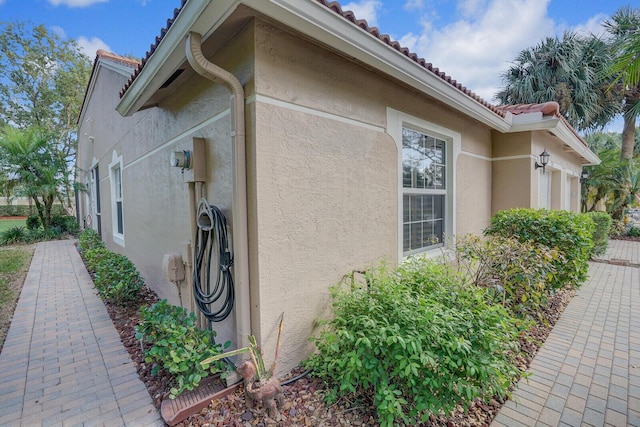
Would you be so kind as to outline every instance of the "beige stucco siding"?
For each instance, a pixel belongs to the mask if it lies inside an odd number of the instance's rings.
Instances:
[[[256,103],[256,121],[258,129],[256,136],[257,224],[256,228],[258,276],[251,279],[258,293],[252,303],[259,310],[259,331],[268,356],[273,346],[273,335],[280,313],[285,312],[289,342],[284,342],[280,362],[283,368],[292,367],[305,352],[308,337],[313,333],[313,325],[327,301],[328,287],[338,282],[343,275],[352,271],[365,269],[381,259],[396,261],[397,223],[396,146],[384,132],[263,103]]]
[[[285,338],[282,344],[280,369],[289,369],[311,350],[307,340],[313,332],[313,324],[327,306],[329,295],[328,288],[354,269],[364,269],[383,259],[397,263],[399,247],[398,224],[399,171],[398,144],[387,132],[387,109],[391,108],[460,134],[462,150],[455,167],[457,185],[456,224],[462,232],[480,233],[488,223],[491,207],[491,133],[487,127],[469,119],[430,99],[293,34],[260,21],[255,21],[256,67],[255,126],[254,147],[248,148],[252,163],[250,175],[256,186],[249,192],[255,196],[256,219],[251,226],[251,239],[257,241],[251,270],[254,331],[260,334],[267,358],[272,358],[280,313],[285,312]]]

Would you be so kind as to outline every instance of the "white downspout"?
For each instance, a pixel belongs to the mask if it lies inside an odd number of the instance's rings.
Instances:
[[[236,296],[235,317],[237,332],[237,342],[239,348],[249,346],[248,337],[251,333],[251,326],[248,255],[248,235],[245,148],[246,142],[245,127],[244,90],[239,80],[231,73],[208,61],[204,56],[201,49],[201,34],[189,32],[186,45],[186,57],[192,68],[200,75],[216,83],[221,83],[231,94],[231,132],[233,171],[232,214],[234,261],[234,277]]]

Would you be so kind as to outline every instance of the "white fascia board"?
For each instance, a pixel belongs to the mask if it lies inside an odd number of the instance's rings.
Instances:
[[[597,165],[601,163],[601,161],[597,155],[591,151],[589,147],[583,144],[583,143],[567,125],[562,121],[554,128],[551,130],[555,135],[570,146],[573,150],[589,162],[584,165]]]
[[[185,48],[186,44],[186,37],[190,31],[198,32],[204,36],[220,25],[232,12],[240,4],[238,0],[203,0],[199,1],[188,1],[159,44],[140,73],[121,99],[116,109],[123,116],[131,115],[140,109],[144,104],[161,86],[172,73],[178,67],[186,60]]]
[[[564,121],[556,117],[551,118],[544,118],[540,120],[536,120],[529,122],[523,121],[519,123],[514,122],[510,129],[507,133],[531,131],[548,131],[552,133],[564,143],[568,145],[571,149],[586,160],[588,165],[596,165],[600,163],[600,159],[593,153],[567,125]],[[532,115],[536,114],[522,114],[519,116]]]
[[[509,130],[511,123],[415,62],[353,24],[326,7],[312,0],[219,0],[209,1],[188,2],[151,57],[140,74],[126,92],[116,109],[123,115],[131,115],[141,107],[169,76],[171,71],[184,61],[184,39],[189,31],[199,32],[205,40],[239,5],[243,4],[349,56],[385,73],[463,113],[493,128],[504,132]],[[159,76],[161,66],[166,71]]]
[[[323,43],[378,70],[383,72],[465,114],[493,128],[504,132],[510,128],[510,123],[480,103],[414,61],[316,1],[286,0],[243,0],[242,2],[251,8]]]

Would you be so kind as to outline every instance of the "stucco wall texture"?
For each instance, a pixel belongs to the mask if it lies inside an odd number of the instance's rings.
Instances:
[[[380,261],[399,262],[398,210],[399,190],[399,143],[387,131],[387,109],[391,108],[461,135],[461,150],[452,166],[456,176],[454,220],[457,234],[481,233],[493,212],[514,202],[524,206],[536,199],[532,151],[544,146],[554,157],[554,166],[563,178],[569,168],[575,169],[576,160],[542,137],[535,139],[528,133],[506,137],[436,101],[295,34],[257,18],[249,21],[208,59],[236,75],[245,88],[249,262],[252,332],[261,344],[267,364],[274,358],[280,316],[284,313],[284,326],[278,371],[288,371],[313,350],[308,338],[315,333],[315,320],[328,315],[329,287],[354,270],[367,269]],[[115,112],[118,91],[128,78],[113,72],[100,78],[79,132],[82,139],[84,134],[94,136],[96,143],[81,140],[78,164],[88,173],[95,158],[100,164],[103,238],[110,249],[126,254],[136,265],[152,290],[173,304],[180,304],[176,286],[166,281],[162,272],[162,258],[168,252],[183,252],[185,242],[191,239],[189,186],[179,168],[169,166],[170,152],[190,148],[194,137],[205,138],[207,171],[204,193],[208,201],[223,209],[230,222],[233,215],[231,200],[233,169],[228,94],[224,88],[194,74],[156,107],[123,118]],[[114,152],[123,158],[123,181],[125,246],[113,243],[109,168]],[[234,316],[215,327],[222,341],[234,338]],[[191,293],[183,288],[182,305],[192,309]],[[497,154],[505,160],[493,161]]]

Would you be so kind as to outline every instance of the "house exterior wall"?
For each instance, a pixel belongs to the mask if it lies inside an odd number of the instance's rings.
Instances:
[[[121,116],[114,110],[119,101],[118,92],[129,77],[112,73],[100,77],[88,106],[80,132],[93,135],[95,142],[81,141],[78,162],[84,170],[89,170],[93,158],[97,159],[101,173],[101,196],[103,216],[102,235],[107,247],[130,258],[144,277],[146,283],[162,299],[167,299],[171,304],[184,306],[195,311],[190,284],[190,271],[187,282],[180,285],[181,296],[177,286],[164,277],[162,263],[166,253],[180,253],[186,262],[192,255],[193,247],[185,244],[192,240],[192,217],[194,213],[190,207],[190,188],[196,187],[187,183],[193,172],[170,166],[170,158],[173,151],[192,150],[194,138],[203,138],[205,142],[206,181],[201,193],[209,203],[218,206],[228,217],[230,240],[233,236],[231,203],[232,183],[232,151],[230,133],[230,97],[225,88],[197,75],[192,78],[155,108],[146,109],[127,117]],[[253,67],[252,56],[253,40],[251,27],[247,27],[210,59],[231,70],[243,82],[248,93],[252,93]],[[122,189],[124,217],[124,241],[120,242],[113,237],[109,170],[114,154],[122,157]],[[233,315],[215,327],[220,341],[235,340],[235,321]]]
[[[560,209],[578,212],[580,208],[580,193],[579,178],[581,170],[581,164],[576,154],[565,149],[559,139],[545,131],[531,131],[508,134],[504,134],[493,131],[493,193],[492,212],[518,207]],[[539,156],[545,149],[550,154],[550,160],[544,176],[541,169],[535,169],[535,163],[539,161]],[[546,198],[541,193],[550,190],[549,206],[543,206],[541,200]],[[547,180],[551,180],[547,189]]]
[[[314,333],[314,321],[324,314],[330,301],[328,289],[349,272],[368,268],[380,260],[399,262],[398,250],[399,144],[388,133],[387,112],[389,108],[461,134],[461,150],[454,164],[457,182],[455,223],[458,231],[479,233],[487,225],[491,210],[491,134],[488,128],[450,110],[443,105],[392,82],[300,37],[257,20],[255,24],[256,49],[255,102],[250,108],[256,120],[250,147],[251,176],[255,186],[250,192],[256,211],[250,225],[250,239],[258,245],[253,248],[251,268],[253,331],[258,334],[267,360],[274,354],[280,314],[285,313],[285,333],[278,367],[284,370],[291,368],[312,349],[307,338]]]

